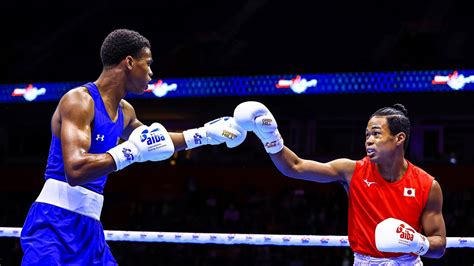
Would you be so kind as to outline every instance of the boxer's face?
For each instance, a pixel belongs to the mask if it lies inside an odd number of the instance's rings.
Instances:
[[[151,52],[149,48],[144,48],[136,58],[132,57],[128,58],[127,66],[130,70],[128,74],[128,91],[135,94],[141,94],[148,88],[148,84],[151,80],[153,73],[151,70],[151,64],[153,61]]]
[[[400,145],[400,140],[399,135],[405,133],[399,133],[395,135],[391,134],[386,117],[382,116],[373,116],[368,122],[366,130],[366,142],[365,140],[366,153],[372,162],[379,162],[387,158],[390,158],[393,154],[398,145]]]

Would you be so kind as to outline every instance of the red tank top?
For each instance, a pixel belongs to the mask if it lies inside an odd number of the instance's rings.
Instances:
[[[404,221],[414,228],[416,231],[421,232],[421,215],[426,204],[431,187],[434,178],[418,167],[408,162],[408,167],[403,177],[398,181],[391,183],[382,178],[378,171],[375,163],[370,162],[369,157],[365,158],[356,162],[356,166],[349,187],[348,230],[348,234],[350,245],[353,251],[361,254],[376,257],[392,257],[405,255],[400,253],[391,253],[381,252],[376,249],[375,240],[375,229],[378,223],[388,218],[396,218]]]

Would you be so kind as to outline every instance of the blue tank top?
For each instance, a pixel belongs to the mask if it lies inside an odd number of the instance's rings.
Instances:
[[[97,154],[104,153],[118,144],[118,140],[122,134],[124,126],[122,107],[119,104],[118,109],[118,118],[116,122],[113,122],[110,118],[107,112],[98,88],[94,83],[90,82],[82,86],[87,88],[94,102],[94,120],[91,135],[91,145],[89,151],[92,154]],[[51,178],[65,182],[66,182],[61,145],[61,140],[53,134],[50,147],[45,174],[45,179]],[[103,190],[107,179],[107,175],[104,175],[88,183],[81,185],[83,187],[98,193],[103,194]]]

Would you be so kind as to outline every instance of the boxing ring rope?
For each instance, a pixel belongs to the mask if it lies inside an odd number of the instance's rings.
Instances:
[[[236,244],[259,245],[299,246],[314,246],[337,247],[349,247],[349,242],[347,236],[336,236],[330,235],[326,236],[310,235],[290,235],[268,234],[242,234],[220,233],[195,233],[173,232],[130,231],[104,230],[105,238],[108,241],[154,242],[169,243],[211,244],[220,244],[231,245]],[[447,248],[474,248],[474,237],[447,237]],[[0,237],[20,237],[21,228],[17,227],[0,227]]]

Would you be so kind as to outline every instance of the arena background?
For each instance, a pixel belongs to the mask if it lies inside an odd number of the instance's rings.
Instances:
[[[203,1],[179,0],[148,2],[103,1],[88,5],[44,1],[35,3],[3,3],[0,17],[2,62],[0,66],[0,84],[43,82],[94,81],[100,73],[100,45],[107,33],[116,28],[129,28],[139,31],[151,41],[154,60],[152,67],[156,78],[257,75],[296,73],[316,73],[394,71],[446,69],[474,69],[472,14],[462,1],[400,1],[387,3],[378,1],[356,2],[332,1],[308,3],[304,1]],[[255,135],[249,135],[243,145],[231,150],[216,145],[181,153],[165,162],[137,164],[110,176],[105,192],[105,202],[102,217],[104,228],[114,230],[340,235],[347,235],[347,197],[341,186],[291,180],[277,172]],[[367,120],[376,109],[399,102],[407,106],[413,125],[422,133],[412,137],[407,154],[408,159],[424,168],[438,179],[444,192],[444,213],[448,236],[474,236],[473,194],[474,146],[472,139],[474,128],[473,93],[468,91],[376,94],[347,94],[278,96],[182,98],[148,100],[130,99],[140,119],[146,123],[159,121],[171,132],[199,126],[218,116],[231,115],[236,105],[244,100],[256,100],[266,104],[278,120],[285,143],[303,158],[325,161],[341,157],[360,159],[364,154],[364,132]],[[40,191],[50,139],[49,122],[57,102],[35,103],[0,103],[0,200],[0,225],[21,227],[29,207]],[[347,248],[250,246],[240,245],[234,246],[108,242],[120,265],[346,265],[352,261],[352,252]],[[424,259],[426,265],[472,265],[474,258],[471,249],[449,249],[441,260]],[[0,238],[0,265],[19,265],[22,253],[17,238]],[[412,145],[423,143],[422,152],[414,154]]]

